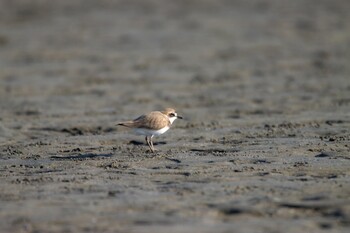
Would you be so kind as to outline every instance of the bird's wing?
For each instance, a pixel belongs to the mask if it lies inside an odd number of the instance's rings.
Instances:
[[[148,114],[144,115],[143,115],[139,117],[133,121],[134,125],[134,127],[139,128],[144,128],[153,129],[157,130],[169,125],[170,125],[170,122],[167,116],[158,111],[155,111]]]

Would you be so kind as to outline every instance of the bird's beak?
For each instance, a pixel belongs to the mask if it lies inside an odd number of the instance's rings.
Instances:
[[[183,119],[183,117],[181,116],[177,116],[178,119]]]

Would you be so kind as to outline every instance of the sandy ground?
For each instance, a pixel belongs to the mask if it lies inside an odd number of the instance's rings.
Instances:
[[[12,0],[3,0],[0,6],[0,232],[256,232],[304,232],[350,232],[350,27],[349,0],[302,0],[172,1]],[[147,111],[174,107],[186,119],[175,121],[172,129],[154,140],[159,153],[152,155],[141,137],[115,126],[116,122],[134,118]]]

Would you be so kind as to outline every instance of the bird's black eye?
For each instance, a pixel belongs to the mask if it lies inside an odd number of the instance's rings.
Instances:
[[[170,112],[169,117],[174,117],[175,115],[175,113],[171,113]]]

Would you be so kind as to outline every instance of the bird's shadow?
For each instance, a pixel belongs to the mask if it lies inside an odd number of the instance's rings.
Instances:
[[[132,140],[128,142],[130,143],[128,144],[137,145],[147,145],[146,142],[140,141]],[[152,143],[156,146],[157,145],[161,145],[168,144],[164,141],[159,141],[161,142],[154,142]]]
[[[106,153],[102,154],[89,153],[85,153],[85,154],[72,155],[66,156],[53,156],[49,157],[52,159],[61,160],[73,160],[90,159],[100,157],[110,157],[114,154],[108,153],[107,155]]]

